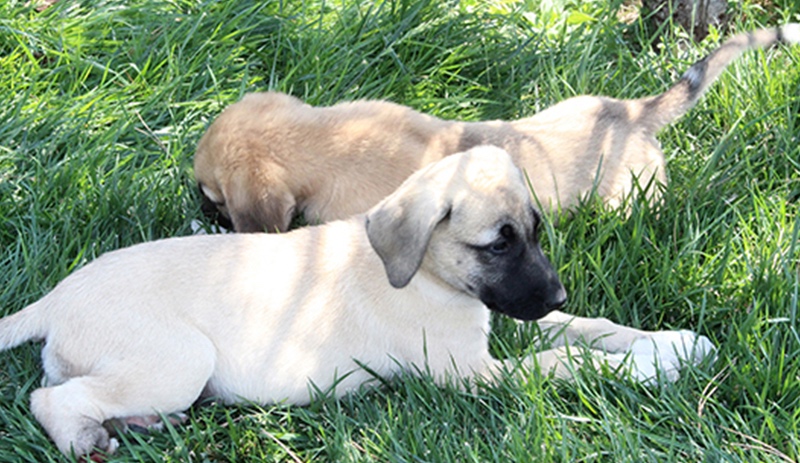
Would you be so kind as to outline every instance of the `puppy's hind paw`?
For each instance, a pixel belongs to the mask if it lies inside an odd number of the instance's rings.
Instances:
[[[92,420],[86,420],[87,424],[81,428],[77,435],[71,442],[70,448],[79,461],[94,462],[98,462],[105,461],[108,455],[112,454],[118,449],[119,445],[117,439],[110,437],[108,431],[97,423]]]
[[[118,449],[119,445],[118,440],[112,437],[109,441],[109,445],[107,450],[103,452],[94,451],[86,455],[83,455],[76,460],[81,463],[102,463],[106,462],[110,455],[114,453]]]

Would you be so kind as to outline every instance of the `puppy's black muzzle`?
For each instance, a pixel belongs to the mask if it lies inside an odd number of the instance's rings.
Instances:
[[[520,320],[535,320],[541,318],[564,305],[567,299],[567,293],[551,264],[544,255],[538,243],[534,242],[529,245],[525,251],[507,260],[492,270],[496,276],[480,287],[479,296],[482,302],[490,309]]]

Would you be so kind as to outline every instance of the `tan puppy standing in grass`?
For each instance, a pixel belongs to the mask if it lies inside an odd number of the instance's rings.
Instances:
[[[482,147],[448,157],[415,173],[395,192],[364,215],[281,234],[223,234],[164,239],[108,253],[70,275],[42,299],[0,320],[0,349],[8,349],[28,340],[45,340],[42,352],[46,384],[31,394],[31,410],[62,452],[86,455],[98,450],[113,452],[118,444],[102,425],[109,420],[140,420],[148,414],[180,412],[203,396],[215,396],[225,402],[308,404],[313,386],[338,397],[375,379],[362,365],[387,378],[402,372],[428,371],[438,383],[457,377],[493,379],[495,374],[517,363],[494,360],[488,350],[490,309],[524,320],[537,319],[563,304],[567,294],[538,244],[537,231],[541,220],[522,175],[507,153],[495,147]],[[602,321],[576,319],[558,338],[598,344],[617,355],[592,350],[592,363],[606,363],[645,381],[656,374],[654,357],[668,379],[683,361],[695,362],[710,350],[710,342],[689,332],[645,332]],[[529,368],[537,365],[566,379],[572,375],[566,350],[556,348],[522,360]]]
[[[729,63],[747,49],[772,45],[777,42],[800,43],[800,24],[790,24],[780,28],[760,30],[732,37],[707,57],[694,64],[672,88],[660,95],[631,101],[591,96],[576,96],[530,117],[516,121],[464,122],[442,120],[393,103],[381,101],[355,101],[327,107],[312,107],[291,96],[274,92],[249,94],[222,112],[199,142],[195,159],[195,176],[206,203],[205,212],[220,211],[223,226],[242,232],[287,230],[293,216],[302,212],[310,223],[340,219],[365,211],[393,191],[405,178],[422,166],[477,145],[490,144],[505,148],[530,178],[536,195],[543,207],[569,207],[593,189],[613,207],[634,190],[634,184],[666,183],[665,159],[654,134],[690,109]],[[656,195],[658,188],[649,188],[649,194]]]

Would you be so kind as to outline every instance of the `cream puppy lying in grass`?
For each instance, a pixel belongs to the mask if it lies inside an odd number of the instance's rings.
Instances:
[[[31,410],[62,452],[86,455],[96,451],[113,452],[117,445],[102,424],[110,420],[141,422],[146,415],[181,412],[202,396],[214,396],[227,403],[240,402],[306,404],[312,399],[311,386],[341,396],[374,380],[373,372],[384,377],[427,370],[438,383],[459,377],[492,380],[499,371],[515,368],[519,361],[493,360],[488,351],[490,310],[522,320],[538,319],[564,304],[567,293],[537,242],[541,220],[522,175],[508,154],[495,147],[479,147],[424,167],[365,215],[281,234],[221,234],[164,239],[110,252],[74,272],[40,300],[0,320],[0,349],[8,349],[29,340],[45,340],[42,354],[46,384],[31,394]],[[589,351],[591,365],[610,363],[622,373],[648,380],[660,368],[669,375],[682,362],[696,362],[712,349],[708,340],[688,332],[647,332],[615,325],[605,320],[577,319],[555,311],[547,326],[560,331],[557,339],[601,345],[609,352]],[[540,367],[562,378],[571,378],[570,360],[565,349],[557,348],[520,360],[528,368]],[[636,362],[639,349],[654,350],[660,351]]]

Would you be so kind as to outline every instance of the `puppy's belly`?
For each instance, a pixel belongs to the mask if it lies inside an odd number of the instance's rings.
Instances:
[[[265,363],[263,367],[248,367],[239,362],[219,362],[217,369],[209,381],[202,395],[216,397],[227,403],[250,401],[263,404],[284,403],[301,405],[308,404],[313,397],[321,394],[341,397],[363,385],[378,381],[373,375],[362,368],[351,358],[340,354],[336,360],[327,353],[308,354],[301,359],[274,359]],[[390,377],[403,369],[398,363],[391,360],[391,356],[385,354],[382,359],[377,357],[359,361],[363,365],[368,365],[369,369],[384,377]]]

